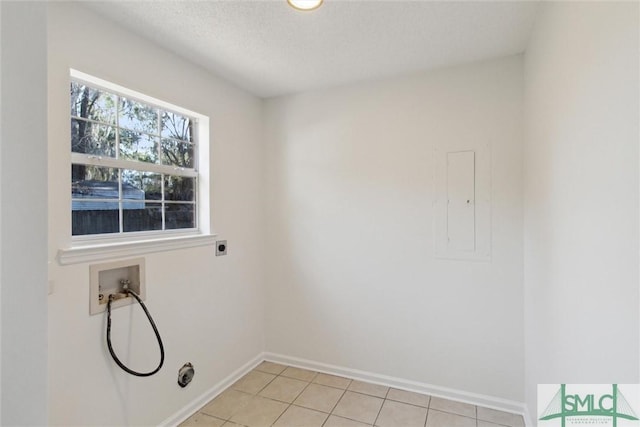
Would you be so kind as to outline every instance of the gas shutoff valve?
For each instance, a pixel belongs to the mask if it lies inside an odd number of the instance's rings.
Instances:
[[[192,364],[188,362],[179,370],[178,377],[178,384],[183,388],[187,386],[191,381],[195,375],[195,371]]]

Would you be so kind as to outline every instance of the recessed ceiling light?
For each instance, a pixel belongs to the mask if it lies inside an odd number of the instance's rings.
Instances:
[[[323,0],[287,0],[290,6],[298,10],[304,11],[308,11],[316,9],[322,5]]]

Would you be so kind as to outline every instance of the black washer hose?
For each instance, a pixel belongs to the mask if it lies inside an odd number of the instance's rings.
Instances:
[[[153,371],[144,373],[134,371],[125,366],[117,357],[113,349],[111,341],[111,304],[114,298],[114,294],[110,294],[108,299],[107,306],[108,319],[107,320],[107,331],[106,335],[108,348],[112,357],[118,366],[131,375],[142,377],[152,376],[160,370],[164,362],[164,347],[158,330],[153,319],[145,305],[137,294],[128,289],[124,291],[133,296],[141,306],[145,313],[152,327],[158,342],[161,356],[159,365]]]

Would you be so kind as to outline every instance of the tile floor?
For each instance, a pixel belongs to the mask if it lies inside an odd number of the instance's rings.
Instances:
[[[389,427],[524,427],[522,416],[472,405],[405,391],[359,381],[296,368],[265,361],[214,399],[183,423],[182,427],[202,426],[225,427],[239,426],[254,427],[364,427],[368,426]]]

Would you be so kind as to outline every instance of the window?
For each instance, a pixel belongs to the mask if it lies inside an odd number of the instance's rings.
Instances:
[[[143,236],[166,236],[174,233],[199,231],[199,189],[201,177],[198,170],[199,115],[122,88],[115,89],[89,81],[79,78],[73,72],[70,86],[71,166],[71,217],[73,238],[101,238]]]

